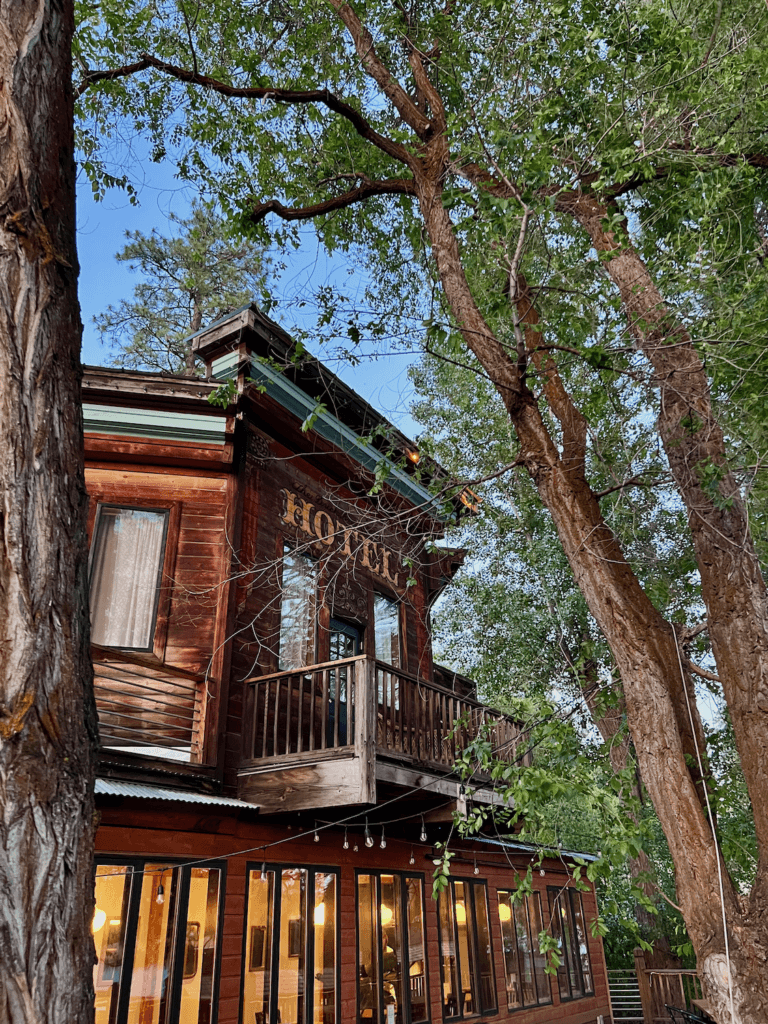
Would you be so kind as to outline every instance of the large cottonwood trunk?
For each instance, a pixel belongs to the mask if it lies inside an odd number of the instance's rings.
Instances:
[[[718,854],[706,813],[698,750],[706,773],[704,742],[691,679],[681,655],[675,631],[654,608],[626,560],[585,477],[586,421],[567,394],[553,360],[541,351],[540,325],[521,274],[516,284],[519,319],[526,332],[514,353],[498,343],[475,303],[463,269],[453,226],[441,200],[442,179],[450,163],[446,142],[440,136],[425,145],[420,159],[412,161],[417,196],[446,298],[467,343],[498,389],[520,442],[520,457],[551,515],[577,583],[614,656],[624,687],[628,721],[643,780],[663,826],[675,866],[678,898],[696,953],[706,992],[722,1024],[749,1024],[768,1020],[768,975],[766,971],[768,906],[764,897],[766,866],[763,856],[750,906],[742,906]],[[716,529],[725,530],[721,549],[710,551],[713,566],[702,566],[703,594],[711,618],[721,617],[714,631],[722,636],[730,621],[739,644],[758,617],[753,649],[745,653],[753,680],[743,687],[754,695],[752,708],[761,718],[762,679],[768,679],[768,658],[761,656],[765,617],[746,527],[738,513],[714,515],[704,531],[697,520],[705,494],[693,486],[696,470],[680,420],[687,405],[672,396],[685,383],[697,389],[695,409],[706,425],[698,442],[711,458],[720,459],[722,437],[701,394],[701,381],[689,351],[679,351],[682,368],[662,396],[661,434],[670,444],[670,462],[690,511],[694,545],[701,564]],[[530,357],[543,379],[545,397],[563,432],[558,451],[523,372]],[[745,741],[745,774],[752,772],[753,785],[768,769],[754,757],[768,739],[765,733]],[[658,374],[675,375],[675,354],[649,352]],[[727,922],[733,1003],[731,1015],[725,963],[724,914]],[[729,572],[744,583],[744,593],[736,596],[728,579],[716,580],[717,572]],[[754,807],[756,818],[765,812],[764,793]],[[726,683],[726,698],[736,698],[739,718],[743,705]],[[764,834],[764,820],[757,828],[759,841]],[[761,663],[765,669],[763,678],[755,670]]]
[[[84,487],[79,372],[80,320],[76,288],[73,111],[69,72],[74,13],[69,0],[0,0],[0,925],[0,1024],[79,1024],[93,1019],[91,918],[93,911],[92,855],[95,823],[92,793],[96,734],[88,640]]]

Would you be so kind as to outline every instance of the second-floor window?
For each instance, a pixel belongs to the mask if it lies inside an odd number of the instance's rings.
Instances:
[[[373,605],[374,615],[374,631],[375,653],[377,659],[391,665],[396,668],[401,667],[400,612],[400,605],[381,594],[375,592]]]
[[[543,930],[541,906],[541,898],[539,893],[517,898],[512,891],[498,890],[499,915],[503,945],[507,999],[507,1005],[510,1010],[550,1003],[552,998],[546,970],[546,958],[539,948],[539,935]]]
[[[279,670],[287,670],[303,667],[314,663],[317,574],[315,560],[287,546],[284,548],[282,572],[281,613],[279,648]]]
[[[167,510],[121,507],[103,504],[98,507],[91,553],[90,576],[91,632],[93,643],[103,646],[137,650],[152,650],[169,514]]]
[[[460,1018],[496,1011],[497,1006],[488,913],[487,889],[485,883],[466,880],[452,879],[440,894],[438,908],[439,915],[443,993],[443,1013],[445,1018]]]

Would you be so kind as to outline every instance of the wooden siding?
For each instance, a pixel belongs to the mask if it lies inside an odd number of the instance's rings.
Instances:
[[[320,864],[341,869],[340,904],[341,928],[341,1024],[352,1024],[356,1019],[356,938],[355,869],[423,873],[425,882],[429,988],[431,1000],[432,1024],[442,1023],[437,907],[431,899],[432,847],[406,838],[389,837],[386,850],[365,848],[357,828],[359,851],[342,849],[343,833],[335,830],[322,832],[319,844],[312,841],[312,832],[298,837],[301,827],[297,822],[292,829],[236,817],[225,808],[208,807],[184,808],[147,801],[132,801],[129,817],[126,806],[102,801],[101,824],[97,836],[97,855],[149,856],[159,860],[227,858],[226,894],[223,926],[221,970],[217,1024],[240,1024],[240,998],[242,978],[247,865],[266,861],[291,865]],[[480,875],[473,876],[472,851],[460,853],[461,862],[454,865],[454,878],[487,881],[498,1012],[482,1016],[489,1021],[522,1024],[594,1024],[599,1014],[610,1022],[609,998],[601,941],[588,936],[595,990],[594,996],[560,1003],[555,979],[551,981],[553,1004],[526,1010],[507,1011],[497,889],[515,889],[517,877],[528,867],[528,858],[513,854],[511,867],[502,856],[491,858],[485,850],[477,852]],[[542,894],[543,907],[547,906],[546,885],[567,885],[567,877],[558,861],[544,861],[545,877],[534,871],[534,885]],[[593,892],[583,892],[586,919],[591,922],[597,911]],[[412,848],[417,864],[408,863]],[[413,826],[415,841],[419,826]],[[311,830],[311,820],[303,826]]]

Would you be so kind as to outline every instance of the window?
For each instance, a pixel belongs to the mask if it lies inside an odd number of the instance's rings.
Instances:
[[[488,913],[487,890],[484,882],[452,879],[440,894],[438,908],[441,948],[441,965],[443,996],[443,1013],[445,1018],[459,1018],[496,1011],[497,1006]]]
[[[95,886],[96,906],[92,926],[97,957],[94,973],[95,1024],[211,1024],[218,980],[216,971],[223,886],[223,868],[215,863],[188,867],[128,860],[121,863],[97,862]]]
[[[358,1006],[357,1017],[359,1024],[414,1024],[429,1020],[429,1007],[425,947],[423,877],[397,873],[368,872],[357,874],[358,960]]]
[[[551,887],[548,891],[552,916],[553,934],[558,944],[561,960],[557,973],[560,996],[562,1000],[580,998],[593,993],[593,985],[581,892],[571,888],[560,889]]]
[[[375,654],[376,658],[396,668],[401,668],[400,639],[400,606],[382,594],[374,593],[374,632]]]
[[[91,554],[90,579],[91,629],[93,643],[103,646],[139,650],[152,650],[169,514],[168,510],[159,510],[98,505]]]
[[[504,956],[507,1005],[509,1010],[550,1003],[552,998],[546,970],[546,959],[539,947],[538,935],[543,931],[540,893],[516,898],[513,892],[499,890],[498,894],[499,912]]]
[[[279,667],[280,671],[303,667],[314,662],[315,637],[316,565],[312,559],[285,546],[283,557],[281,613],[279,648]]]
[[[254,866],[249,869],[246,926],[242,1021],[248,1024],[337,1024],[339,1013],[338,901],[338,871],[332,869],[266,865]]]

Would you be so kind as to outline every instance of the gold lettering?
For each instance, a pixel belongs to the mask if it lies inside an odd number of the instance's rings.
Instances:
[[[321,510],[316,512],[313,521],[313,531],[315,536],[326,546],[332,545],[334,541],[335,529],[335,524],[328,514]]]
[[[397,588],[399,588],[399,570],[396,570],[394,575],[392,575],[390,567],[391,561],[395,560],[395,564],[397,564],[397,555],[396,557],[392,551],[387,550],[383,562],[384,576]]]
[[[281,492],[284,502],[284,509],[283,518],[286,523],[298,527],[307,534],[312,535],[312,530],[310,524],[310,516],[313,506],[307,503],[301,498],[291,492],[283,489]]]

